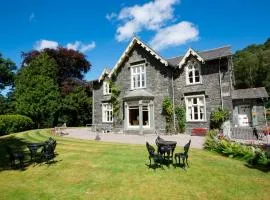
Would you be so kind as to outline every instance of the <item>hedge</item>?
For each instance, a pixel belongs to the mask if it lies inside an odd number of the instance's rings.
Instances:
[[[30,118],[26,116],[15,114],[11,115],[0,115],[0,135],[7,135],[7,134],[19,132],[31,129],[32,128],[34,124],[31,118]]]

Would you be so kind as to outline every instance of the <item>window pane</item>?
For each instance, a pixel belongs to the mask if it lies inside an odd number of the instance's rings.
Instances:
[[[137,105],[136,108],[130,109],[129,110],[129,125],[132,126],[138,126],[139,124],[139,109]]]
[[[149,114],[148,110],[144,110],[146,111],[143,111],[143,124],[144,126],[148,126],[149,124]]]
[[[137,77],[137,86],[139,89],[140,85],[140,74],[138,74]]]
[[[192,120],[192,107],[188,107],[187,112],[188,110],[188,114],[189,120]]]
[[[193,104],[197,104],[197,98],[193,98]]]
[[[203,120],[204,118],[204,107],[202,105],[200,108],[200,119]]]

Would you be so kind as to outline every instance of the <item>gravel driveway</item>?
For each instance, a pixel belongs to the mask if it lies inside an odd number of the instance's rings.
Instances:
[[[118,134],[110,133],[99,133],[100,139],[100,141],[111,142],[130,144],[145,144],[147,140],[150,144],[155,144],[155,140],[158,136],[156,134],[136,135],[126,134],[122,134],[116,133]],[[185,134],[179,134],[177,135],[160,135],[162,138],[166,140],[177,141],[177,146],[184,146],[191,138],[191,148],[203,149],[204,137],[196,136],[192,136]],[[89,129],[90,128],[66,128],[64,132],[69,134],[67,135],[63,135],[63,137],[69,137],[74,138],[91,140],[95,140],[97,134]]]

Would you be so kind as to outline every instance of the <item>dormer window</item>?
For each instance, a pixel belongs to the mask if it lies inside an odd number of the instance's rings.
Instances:
[[[144,88],[146,87],[146,73],[145,64],[138,64],[140,65],[135,65],[131,67],[131,89],[135,89]]]
[[[111,94],[111,87],[109,82],[107,81],[105,81],[103,85],[103,94],[106,95]]]
[[[194,61],[191,61],[187,64],[186,69],[186,83],[189,84],[196,84],[201,83],[201,69],[200,69],[201,67],[199,63]]]

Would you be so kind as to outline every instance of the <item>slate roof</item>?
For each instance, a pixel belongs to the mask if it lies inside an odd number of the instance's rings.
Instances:
[[[225,57],[231,55],[232,55],[231,48],[230,46],[224,46],[226,47],[222,47],[209,50],[201,51],[196,51],[205,61],[212,60],[218,58]],[[179,64],[183,57],[184,56],[177,56],[179,57],[170,58],[166,59],[171,66],[175,67]]]
[[[125,97],[124,95],[123,99],[130,99],[139,98],[150,99],[154,98],[154,95],[146,90],[142,89],[138,89],[140,90],[136,90],[130,91]]]
[[[263,98],[267,98],[269,97],[267,92],[264,87],[257,87],[259,88],[254,88],[242,89],[234,90],[232,93],[232,99],[252,99]]]

